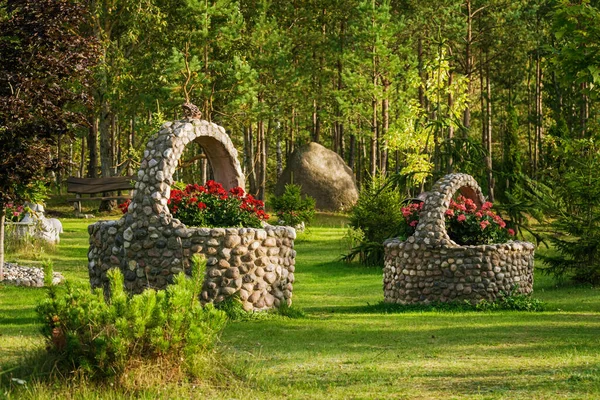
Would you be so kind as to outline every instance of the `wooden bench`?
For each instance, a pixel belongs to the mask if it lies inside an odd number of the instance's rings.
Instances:
[[[76,194],[76,197],[67,199],[68,202],[73,202],[76,212],[81,213],[81,201],[114,200],[125,200],[131,198],[131,191],[133,188],[133,183],[134,177],[129,176],[127,177],[86,178],[70,177],[67,178],[67,192]],[[82,197],[82,195],[93,195],[101,193],[115,192],[116,191],[127,191],[127,194],[114,196],[102,196]]]

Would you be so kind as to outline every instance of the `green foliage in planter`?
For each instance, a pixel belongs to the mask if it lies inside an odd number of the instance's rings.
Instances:
[[[111,293],[107,301],[99,288],[91,293],[89,289],[75,288],[68,285],[64,294],[50,288],[48,298],[39,304],[37,311],[43,323],[42,332],[46,339],[49,351],[57,355],[65,367],[78,369],[89,375],[98,377],[114,375],[122,372],[129,361],[147,358],[162,358],[181,361],[183,368],[194,363],[194,357],[209,353],[214,346],[226,322],[226,314],[210,304],[202,306],[198,299],[202,287],[205,270],[205,261],[196,256],[193,261],[193,275],[190,279],[182,273],[175,278],[175,283],[162,291],[148,289],[141,294],[129,296],[123,290],[123,276],[118,269],[108,271]]]
[[[291,226],[295,226],[303,222],[307,224],[313,220],[315,215],[315,209],[316,203],[315,199],[309,196],[301,196],[301,188],[299,185],[291,184],[286,184],[284,192],[281,196],[271,196],[270,203],[280,220],[286,225]]]

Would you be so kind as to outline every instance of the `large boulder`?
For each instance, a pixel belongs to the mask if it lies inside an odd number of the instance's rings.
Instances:
[[[298,148],[292,154],[288,160],[287,165],[276,185],[275,194],[279,195],[283,193],[286,184],[291,182],[301,186],[301,192],[316,199],[316,209],[334,211],[347,210],[355,204],[358,198],[358,191],[353,173],[338,154],[317,143],[313,142]]]

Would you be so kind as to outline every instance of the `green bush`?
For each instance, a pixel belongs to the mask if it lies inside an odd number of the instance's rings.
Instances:
[[[42,332],[46,339],[49,351],[57,356],[67,368],[75,368],[91,376],[107,376],[119,374],[132,359],[163,358],[181,362],[183,368],[193,365],[196,357],[208,354],[215,344],[226,322],[226,314],[209,304],[202,306],[198,299],[202,287],[205,270],[205,261],[196,256],[193,261],[193,275],[191,280],[182,273],[175,278],[175,283],[162,292],[149,289],[138,295],[128,296],[123,290],[123,276],[118,269],[108,271],[111,293],[107,302],[100,288],[92,292],[88,289],[76,288],[68,285],[65,292],[61,294],[55,289],[49,289],[49,296],[36,308],[43,323]]]
[[[316,203],[315,199],[309,196],[301,196],[301,188],[299,185],[291,184],[286,184],[284,192],[281,196],[271,196],[270,203],[282,223],[289,226],[295,226],[303,222],[307,224],[311,222],[315,215],[315,207]]]
[[[384,178],[378,177],[374,177],[370,183],[360,194],[357,203],[351,211],[350,220],[350,225],[354,228],[360,228],[364,233],[366,241],[381,243],[385,240],[396,235],[400,226],[404,220],[401,210],[401,206],[403,201],[402,197],[398,190],[387,184]]]
[[[350,212],[350,226],[355,229],[359,229],[364,233],[364,238],[360,244],[352,249],[350,253],[342,257],[349,262],[358,256],[361,263],[368,265],[383,265],[383,243],[386,239],[398,236],[404,221],[404,217],[401,211],[402,197],[398,190],[387,184],[383,177],[374,177],[368,186],[361,191],[357,203]]]

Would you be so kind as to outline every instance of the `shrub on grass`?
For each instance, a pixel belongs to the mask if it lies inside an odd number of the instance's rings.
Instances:
[[[343,256],[344,260],[351,261],[357,257],[362,264],[369,265],[383,265],[383,258],[384,254],[383,243],[386,239],[398,236],[404,219],[400,206],[403,201],[400,192],[391,185],[382,177],[374,177],[367,187],[361,191],[357,203],[353,208],[350,215],[350,226],[354,229],[360,229],[364,235],[360,244],[351,249],[350,253]]]
[[[185,368],[196,369],[194,365],[198,357],[206,356],[213,348],[226,322],[225,313],[214,308],[211,303],[202,306],[198,298],[202,288],[206,262],[197,256],[193,260],[193,274],[190,280],[182,273],[176,277],[175,283],[162,292],[149,289],[138,295],[128,296],[123,290],[123,275],[116,269],[109,271],[111,293],[107,301],[100,289],[91,292],[87,289],[77,288],[67,285],[65,293],[60,293],[55,289],[49,289],[49,296],[38,306],[37,311],[43,322],[42,332],[46,339],[49,352],[56,354],[65,366],[77,369],[91,376],[107,376],[119,374],[136,359],[174,360]]]
[[[301,188],[299,185],[291,184],[287,184],[283,193],[281,196],[275,196],[271,197],[270,202],[280,221],[285,225],[292,226],[296,226],[302,223],[308,224],[314,219],[316,202],[314,198],[307,196],[302,197],[301,192]]]

